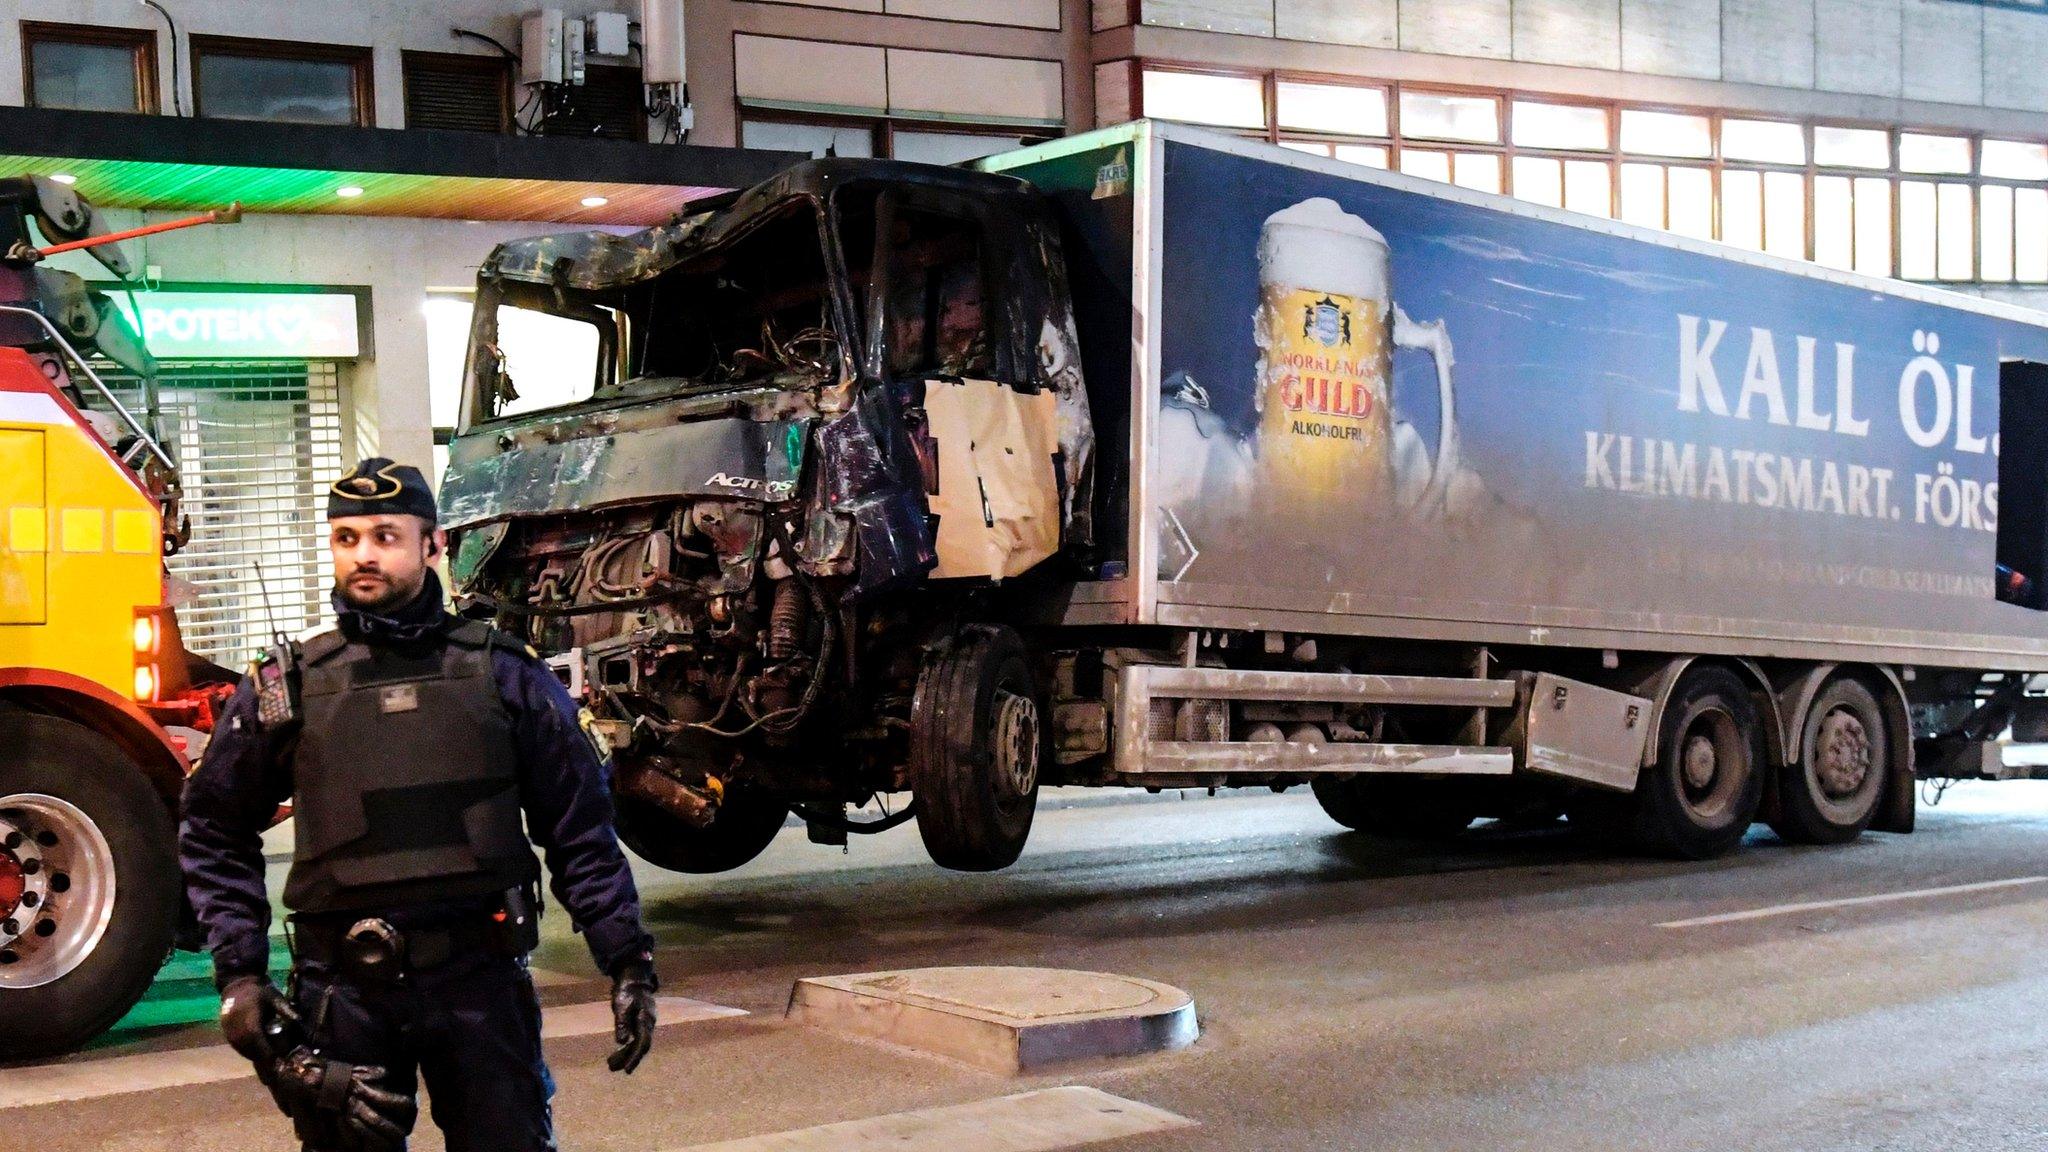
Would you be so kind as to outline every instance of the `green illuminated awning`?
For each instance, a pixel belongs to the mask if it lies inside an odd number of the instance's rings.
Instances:
[[[0,175],[70,176],[81,193],[101,207],[153,210],[204,210],[239,200],[247,211],[643,225],[661,222],[695,199],[757,182],[802,157],[792,153],[551,137],[519,137],[427,130],[389,130],[0,107]]]

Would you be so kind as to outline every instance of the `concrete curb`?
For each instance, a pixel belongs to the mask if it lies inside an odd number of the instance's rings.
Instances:
[[[1177,1050],[1192,1045],[1199,1033],[1194,1004],[1188,993],[1163,983],[1112,974],[1026,967],[945,967],[808,978],[795,983],[787,1011],[789,1020],[938,1055],[998,1073],[1017,1074],[1064,1062]]]

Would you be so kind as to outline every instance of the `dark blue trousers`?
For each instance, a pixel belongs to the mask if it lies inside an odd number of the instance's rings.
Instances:
[[[554,1152],[550,1103],[555,1086],[542,1056],[540,1005],[524,962],[500,956],[464,957],[394,982],[358,982],[324,965],[301,965],[294,1001],[321,1054],[357,1065],[377,1065],[387,1069],[385,1083],[394,1091],[414,1094],[423,1079],[432,1119],[443,1133],[448,1152]]]

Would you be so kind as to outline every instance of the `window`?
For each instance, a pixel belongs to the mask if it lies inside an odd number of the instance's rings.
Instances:
[[[585,67],[585,83],[560,89],[564,103],[545,110],[536,125],[536,133],[640,141],[646,140],[645,95],[639,67],[591,64]]]
[[[1712,135],[1709,119],[1705,116],[1624,108],[1621,113],[1621,146],[1623,151],[1643,155],[1695,158],[1707,158],[1713,154]]]
[[[2048,144],[1989,139],[1982,141],[1980,168],[1981,175],[2006,179],[2036,181],[2048,181]]]
[[[1480,143],[1497,143],[1500,139],[1500,104],[1496,98],[1434,93],[1403,88],[1400,98],[1401,133],[1404,137]]]
[[[498,56],[405,51],[402,55],[406,127],[499,133],[511,131],[511,73],[508,59]]]
[[[1967,138],[1903,133],[1899,142],[1899,167],[1906,172],[1934,174],[1967,174],[1972,171],[1970,142]]]
[[[1814,145],[1815,161],[1822,166],[1885,169],[1891,167],[1891,147],[1888,133],[1880,130],[1851,128],[1821,125],[1815,128]]]
[[[801,152],[820,158],[828,156],[865,158],[876,155],[875,129],[867,125],[857,126],[748,119],[742,124],[742,145],[749,148]]]
[[[1721,124],[1721,153],[1727,159],[1789,165],[1804,165],[1806,161],[1805,129],[1798,123],[1728,119]]]
[[[1517,101],[1512,105],[1512,141],[1518,147],[1541,149],[1606,151],[1610,145],[1609,112],[1603,107],[1564,105]]]
[[[585,320],[502,304],[497,309],[497,345],[503,355],[503,367],[518,393],[502,402],[496,415],[509,416],[561,406],[588,399],[594,392],[599,372],[601,341],[598,326]]]
[[[889,134],[889,155],[895,159],[941,165],[955,165],[1001,152],[1011,151],[1035,141],[1028,138],[1011,135],[996,135],[971,133],[892,129]]]
[[[1231,128],[1264,128],[1267,122],[1262,81],[1257,78],[1182,72],[1146,70],[1142,78],[1142,98],[1147,114],[1165,118]]]
[[[157,111],[156,37],[148,30],[24,22],[23,29],[25,103],[38,107],[99,111],[148,112]]]
[[[1143,115],[1233,127],[1294,149],[1490,192],[1503,192],[1534,204],[1598,215],[1857,273],[1931,281],[2048,284],[2048,140],[1984,138],[1964,133],[1753,118],[1714,112],[1632,107],[1515,92],[1478,93],[1397,82],[1278,74],[1198,75],[1187,90],[1153,78],[1184,74],[1147,71]],[[1216,95],[1235,92],[1238,114],[1232,122],[1214,112]],[[1274,114],[1266,118],[1260,92],[1268,92]]]
[[[1310,83],[1284,80],[1276,84],[1277,119],[1280,129],[1384,138],[1388,133],[1388,109],[1386,92],[1383,88]]]
[[[191,38],[194,98],[198,114],[219,118],[368,126],[374,123],[370,50],[365,48],[232,38],[195,36]]]
[[[955,165],[1036,143],[1045,137],[1019,134],[1015,129],[949,123],[929,125],[878,118],[834,117],[828,120],[802,120],[750,116],[742,120],[742,147],[809,153],[814,159],[827,156],[864,158],[877,156],[938,165]]]
[[[933,376],[989,378],[994,368],[986,313],[979,230],[966,219],[905,206],[894,211],[893,234],[885,247],[890,254],[885,313],[887,322],[888,372],[893,379]]]

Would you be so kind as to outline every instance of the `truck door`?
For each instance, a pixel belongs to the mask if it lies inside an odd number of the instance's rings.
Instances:
[[[1998,599],[2036,609],[2048,607],[2043,591],[2048,588],[2048,365],[2021,361],[2004,361],[2000,366],[1998,475],[1995,590]]]
[[[1059,420],[1054,393],[1036,386],[1016,319],[997,283],[1002,254],[993,250],[983,206],[970,199],[925,189],[890,189],[877,204],[876,273],[869,280],[869,367],[905,399],[931,511],[937,518],[935,578],[1017,576],[1056,552],[1060,545],[1060,494],[1055,465]]]
[[[43,431],[0,427],[0,624],[43,624],[46,611],[46,558],[48,514],[45,499],[45,451]]]

